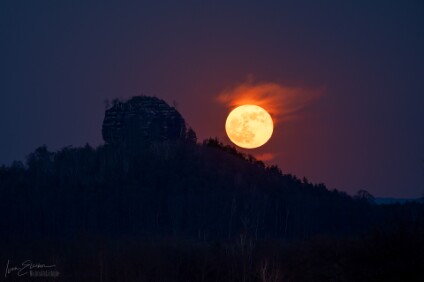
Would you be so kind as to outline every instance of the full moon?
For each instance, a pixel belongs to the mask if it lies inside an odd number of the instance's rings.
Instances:
[[[273,132],[273,121],[269,113],[264,109],[256,105],[242,105],[231,111],[226,120],[225,128],[228,136],[231,141],[238,146],[244,148],[251,149],[259,147],[265,144],[270,138]]]

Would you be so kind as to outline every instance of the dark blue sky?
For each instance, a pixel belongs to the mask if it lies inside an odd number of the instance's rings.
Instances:
[[[251,78],[259,83],[276,83],[280,85],[325,89],[324,93],[299,111],[295,119],[278,123],[271,141],[256,153],[272,153],[275,157],[269,163],[277,163],[283,170],[352,194],[363,188],[378,196],[417,197],[424,193],[424,9],[424,1],[324,1],[258,1],[254,2],[238,1],[154,1],[142,3],[138,1],[0,1],[0,163],[8,163],[16,159],[20,160],[42,143],[54,150],[70,145],[79,146],[88,142],[93,145],[101,144],[101,125],[104,113],[104,100],[144,93],[160,97],[172,104],[175,100],[181,113],[202,139],[215,135],[226,142],[224,124],[228,109],[215,100],[219,93]]]

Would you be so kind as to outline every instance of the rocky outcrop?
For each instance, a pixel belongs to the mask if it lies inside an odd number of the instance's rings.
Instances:
[[[110,108],[106,110],[102,128],[102,135],[105,142],[111,144],[126,142],[160,141],[171,140],[187,140],[188,136],[194,133],[191,129],[187,130],[185,121],[179,112],[175,108],[171,107],[164,101],[155,97],[143,96],[136,96],[127,101],[123,101],[115,100]]]

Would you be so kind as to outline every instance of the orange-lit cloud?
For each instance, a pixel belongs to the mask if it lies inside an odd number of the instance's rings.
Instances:
[[[278,83],[270,82],[255,83],[250,80],[248,81],[225,90],[219,94],[217,98],[219,102],[231,108],[246,104],[254,104],[262,107],[270,113],[275,123],[289,120],[295,117],[304,106],[323,93],[324,89],[323,87],[318,89],[305,87],[292,87],[284,86]]]
[[[264,153],[260,154],[257,154],[253,156],[258,160],[265,161],[263,162],[269,161],[274,159],[276,155],[272,153]]]

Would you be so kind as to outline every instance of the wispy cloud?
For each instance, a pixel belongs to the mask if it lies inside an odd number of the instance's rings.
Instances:
[[[294,118],[298,116],[300,110],[306,105],[321,95],[324,91],[324,87],[316,88],[298,86],[300,87],[285,86],[274,82],[261,82],[255,83],[250,79],[243,83],[236,85],[225,90],[218,95],[217,100],[229,108],[233,108],[245,104],[254,104],[262,107],[270,113],[275,123],[276,122],[283,122]]]
[[[276,156],[276,154],[272,153],[264,153],[260,154],[255,154],[254,157],[259,160],[264,161],[264,162],[273,160]]]

